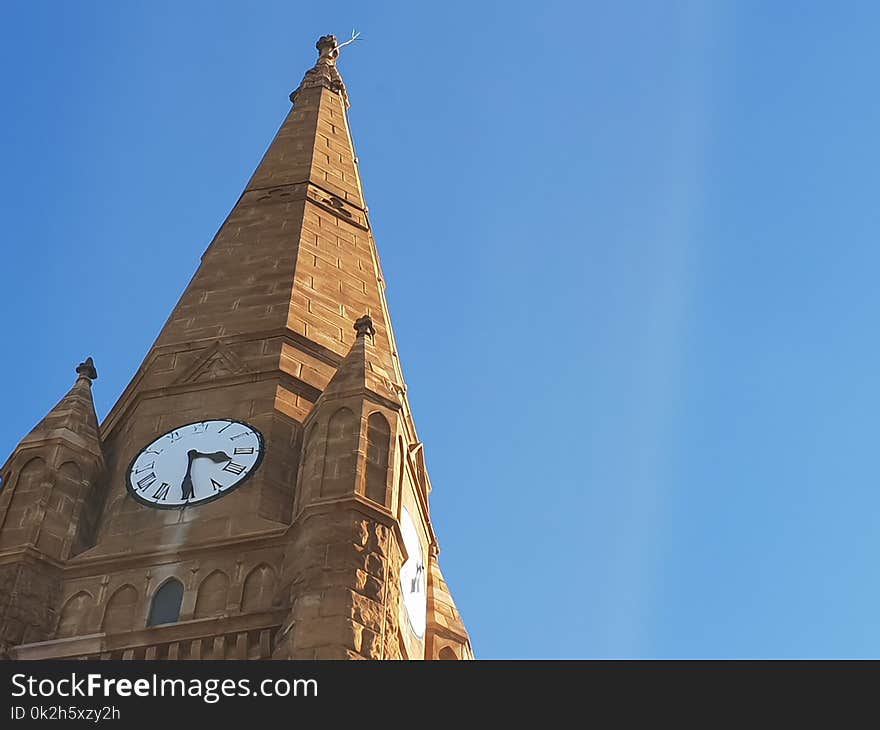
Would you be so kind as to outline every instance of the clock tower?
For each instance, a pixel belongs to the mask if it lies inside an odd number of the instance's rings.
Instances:
[[[78,366],[72,389],[14,450],[0,471],[0,655],[14,658],[279,659],[472,659],[470,640],[440,569],[438,541],[430,517],[431,484],[408,399],[347,117],[348,95],[337,66],[340,46],[332,35],[318,40],[319,58],[290,97],[293,106],[238,201],[202,257],[201,264],[127,388],[99,427],[90,393],[99,373],[90,358]]]

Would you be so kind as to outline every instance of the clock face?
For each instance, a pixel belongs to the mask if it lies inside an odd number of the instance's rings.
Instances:
[[[406,609],[412,630],[416,636],[420,638],[424,636],[426,626],[427,578],[423,549],[413,520],[408,510],[404,506],[401,517],[401,530],[408,557],[401,569],[400,577],[404,604]]]
[[[244,483],[258,467],[263,457],[264,449],[262,436],[256,429],[242,422],[229,419],[202,421],[181,426],[159,437],[141,451],[132,462],[127,479],[127,487],[136,500],[147,505],[162,508],[179,508],[203,503],[219,498]]]

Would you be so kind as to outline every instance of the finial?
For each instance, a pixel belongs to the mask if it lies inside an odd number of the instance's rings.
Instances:
[[[339,55],[341,48],[353,43],[360,39],[360,33],[353,29],[350,39],[340,44],[337,40],[336,36],[332,34],[321,36],[315,45],[319,53],[318,63],[325,61],[334,64]]]
[[[371,337],[375,335],[375,328],[371,317],[367,314],[366,314],[356,320],[354,324],[354,328],[358,334],[356,335],[359,337],[366,335]]]
[[[83,377],[91,381],[97,379],[98,375],[92,357],[88,357],[85,361],[81,363],[77,366],[76,371],[80,377]]]
[[[320,37],[316,44],[319,56],[315,66],[307,72],[299,87],[291,93],[290,98],[291,102],[295,103],[296,97],[301,90],[310,88],[323,87],[341,95],[347,110],[350,106],[344,83],[336,66],[336,62],[342,48],[360,39],[360,33],[353,31],[351,38],[340,44],[334,35],[325,35]]]
[[[321,36],[316,43],[316,48],[319,53],[319,62],[323,61],[327,61],[335,64],[335,60],[339,55],[339,47],[337,39],[334,34]]]

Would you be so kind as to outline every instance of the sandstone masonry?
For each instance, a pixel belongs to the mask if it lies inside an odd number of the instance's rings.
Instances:
[[[201,265],[136,374],[100,427],[90,393],[98,372],[90,359],[79,365],[73,388],[17,447],[0,471],[0,657],[39,658],[472,659],[469,637],[440,570],[438,542],[430,518],[431,485],[407,396],[347,117],[348,95],[336,65],[340,47],[332,35],[318,40],[319,60],[291,95],[292,108],[243,193],[202,258]],[[265,457],[246,484],[214,501],[173,509],[157,509],[134,499],[126,481],[134,459],[148,444],[170,430],[211,419],[235,419],[261,432]],[[425,590],[424,630],[411,615],[420,590]],[[156,621],[157,602],[171,601],[175,620]],[[413,517],[410,538],[403,514]]]

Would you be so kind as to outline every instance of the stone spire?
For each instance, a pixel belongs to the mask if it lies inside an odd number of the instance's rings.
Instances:
[[[369,315],[364,315],[355,321],[354,326],[357,338],[325,389],[319,402],[355,395],[378,398],[386,402],[391,401],[395,407],[399,407],[399,397],[402,393],[401,387],[394,382],[392,374],[382,367],[379,355],[375,350],[374,341],[376,329],[372,319]]]
[[[98,376],[92,359],[88,358],[76,368],[77,378],[72,388],[20,443],[0,470],[6,480],[0,494],[0,550],[4,555],[0,571],[0,632],[0,658],[7,656],[11,647],[21,643],[46,641],[50,636],[58,617],[56,612],[62,589],[62,577],[59,563],[88,548],[94,538],[101,496],[97,487],[105,469],[101,438],[91,392],[91,382]]]
[[[100,433],[91,390],[92,381],[98,377],[92,358],[90,357],[76,367],[77,378],[72,388],[20,443],[19,449],[25,449],[52,441],[62,441],[72,448],[85,451],[103,462]]]

